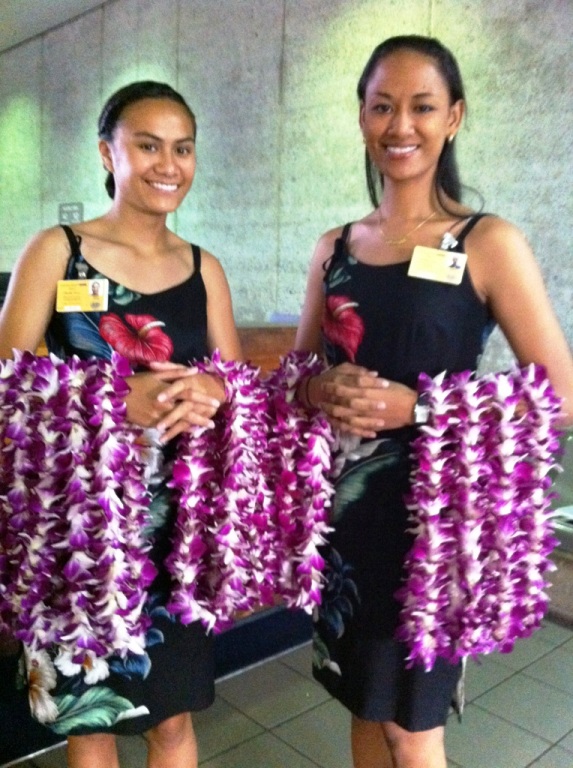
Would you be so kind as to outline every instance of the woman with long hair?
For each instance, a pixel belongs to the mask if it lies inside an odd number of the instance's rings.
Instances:
[[[328,372],[309,379],[300,387],[300,397],[307,405],[323,407],[335,427],[361,438],[340,454],[332,515],[333,530],[326,546],[327,580],[315,628],[313,674],[351,713],[354,768],[445,768],[444,727],[460,673],[460,666],[440,657],[428,672],[421,663],[409,664],[407,646],[395,638],[402,606],[395,595],[403,582],[405,557],[412,544],[405,497],[410,488],[411,446],[426,407],[417,397],[418,376],[475,371],[486,340],[496,322],[501,326],[520,364],[544,365],[551,384],[563,401],[562,423],[573,421],[573,360],[550,305],[537,264],[522,232],[497,216],[476,212],[463,203],[454,150],[466,107],[463,85],[456,59],[437,39],[418,36],[401,36],[386,40],[374,49],[358,83],[359,120],[366,151],[367,184],[374,209],[363,218],[327,232],[319,239],[310,267],[306,296],[296,343],[298,349],[323,353],[332,367]]]

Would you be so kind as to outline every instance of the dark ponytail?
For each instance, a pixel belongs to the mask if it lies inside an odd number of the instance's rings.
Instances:
[[[130,105],[145,99],[167,99],[181,105],[187,112],[192,122],[196,134],[197,128],[195,115],[183,97],[168,84],[152,81],[139,81],[130,84],[120,89],[110,96],[103,108],[98,119],[98,138],[108,141],[112,140],[114,131],[124,110]],[[109,196],[113,199],[115,192],[115,183],[113,174],[108,172],[105,183],[105,187]]]

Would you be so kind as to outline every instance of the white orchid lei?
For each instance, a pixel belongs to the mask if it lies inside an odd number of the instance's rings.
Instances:
[[[555,424],[561,406],[541,367],[532,365],[506,374],[492,374],[477,378],[468,372],[446,378],[420,376],[419,389],[428,399],[430,419],[413,443],[414,468],[408,502],[415,540],[406,560],[406,579],[397,596],[403,604],[397,637],[409,645],[409,665],[419,661],[429,670],[439,656],[455,662],[468,656],[498,650],[509,652],[518,638],[530,635],[539,626],[548,604],[546,573],[555,568],[548,557],[556,542],[552,534],[550,503],[551,470],[558,468],[554,456],[560,447]]]
[[[317,550],[328,529],[327,517],[332,489],[329,481],[331,432],[319,410],[308,412],[291,402],[297,385],[302,378],[319,373],[324,367],[316,356],[293,352],[282,358],[279,368],[265,380],[259,379],[258,370],[245,363],[222,362],[218,354],[196,367],[201,371],[221,376],[226,382],[228,402],[214,430],[202,429],[182,436],[171,482],[181,496],[172,553],[166,562],[175,584],[168,608],[185,624],[199,618],[208,628],[220,631],[231,624],[236,611],[248,611],[259,605],[270,605],[280,597],[288,607],[301,607],[309,613],[320,600],[321,573],[324,563]]]
[[[149,619],[142,611],[147,589],[156,574],[144,536],[149,498],[145,431],[130,425],[125,418],[126,377],[132,374],[126,361],[115,355],[112,361],[61,359],[16,352],[14,360],[0,361],[0,625],[11,631],[32,653],[57,645],[62,671],[112,654],[143,653]],[[282,597],[286,604],[310,610],[318,602],[322,563],[317,551],[327,529],[327,510],[332,489],[326,477],[330,468],[330,430],[318,411],[307,413],[291,401],[298,379],[323,370],[318,358],[291,352],[271,378],[261,382],[256,368],[242,363],[222,363],[218,355],[196,367],[225,376],[229,400],[214,429],[191,432],[179,441],[172,479],[179,506],[173,546],[166,563],[174,582],[169,608],[185,623],[198,619],[216,631],[231,624],[233,613]]]

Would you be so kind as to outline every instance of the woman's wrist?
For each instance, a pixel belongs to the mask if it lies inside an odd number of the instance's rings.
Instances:
[[[315,376],[308,376],[303,379],[297,389],[297,398],[304,407],[309,409],[318,407],[318,398],[316,397],[315,387],[317,382],[314,382],[314,388],[311,383],[319,377]]]
[[[219,391],[216,396],[221,404],[228,402],[230,398],[229,396],[226,379],[221,376],[214,374],[213,377],[214,383]]]

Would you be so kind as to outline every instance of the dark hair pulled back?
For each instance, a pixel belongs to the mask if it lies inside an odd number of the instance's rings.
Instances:
[[[166,99],[181,105],[187,112],[192,122],[196,135],[197,127],[195,115],[183,97],[168,84],[154,81],[136,81],[118,90],[109,97],[100,114],[98,121],[98,137],[106,141],[111,141],[116,127],[124,110],[130,105],[146,99]],[[108,172],[105,184],[108,195],[113,199],[115,191],[115,183],[113,174]]]
[[[357,94],[360,101],[364,101],[368,84],[378,64],[388,56],[398,51],[409,50],[425,55],[433,60],[449,91],[450,105],[465,98],[464,86],[458,64],[452,53],[438,39],[416,35],[404,35],[389,38],[377,46],[372,53],[360,77],[357,88]],[[435,183],[438,199],[444,205],[443,193],[457,202],[461,202],[462,186],[455,156],[455,139],[451,142],[446,141],[439,158]],[[366,150],[365,159],[366,181],[370,199],[375,208],[380,204],[378,190],[383,188],[383,178],[375,167]]]

